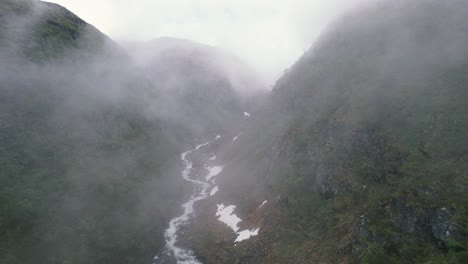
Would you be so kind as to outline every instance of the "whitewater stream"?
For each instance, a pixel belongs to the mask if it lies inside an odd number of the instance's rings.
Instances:
[[[192,153],[209,144],[210,142],[199,145],[195,148],[187,151],[181,154],[181,159],[184,165],[184,168],[182,172],[182,177],[187,181],[195,185],[194,192],[188,201],[182,205],[183,210],[184,210],[182,214],[174,218],[170,221],[169,226],[165,231],[164,235],[167,249],[169,254],[173,255],[178,264],[202,264],[195,257],[193,251],[176,246],[178,236],[178,232],[181,226],[187,225],[194,212],[194,204],[198,201],[205,199],[209,196],[208,189],[211,185],[209,183],[191,178],[193,169],[193,164],[189,157]],[[160,258],[156,255],[155,260],[156,261]]]
[[[193,163],[191,159],[192,154],[202,148],[210,144],[211,141],[198,145],[193,149],[186,151],[181,154],[181,160],[184,166],[181,175],[185,181],[189,182],[194,186],[194,190],[189,200],[182,205],[183,213],[169,221],[169,227],[165,230],[164,234],[166,245],[166,249],[160,256],[156,255],[152,264],[162,264],[173,263],[174,258],[177,264],[203,264],[197,260],[193,251],[176,245],[178,241],[178,233],[181,227],[187,225],[194,214],[194,204],[216,194],[219,189],[215,182],[215,177],[223,170],[224,166],[215,165],[209,166],[205,163],[204,168],[209,172],[203,177],[196,177],[202,180],[195,179],[193,171]],[[243,221],[234,212],[237,205],[225,205],[220,202],[217,206],[217,211],[214,217],[231,229],[236,234],[237,238],[232,242],[237,243],[248,239],[259,234],[259,228],[247,229],[240,231],[239,223]],[[216,160],[216,156],[213,152],[208,160],[212,161]],[[266,204],[266,199],[258,208],[259,209]],[[218,140],[222,137],[218,135],[214,140]],[[234,142],[240,134],[233,139]]]

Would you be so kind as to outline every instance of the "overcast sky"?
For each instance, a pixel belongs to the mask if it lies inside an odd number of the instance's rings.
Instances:
[[[238,56],[253,67],[270,83],[280,76],[285,68],[289,67],[303,52],[309,48],[323,28],[341,12],[353,5],[364,0],[48,0],[61,4],[117,41],[122,40],[149,40],[159,37],[174,37],[188,39],[202,43],[220,47]]]

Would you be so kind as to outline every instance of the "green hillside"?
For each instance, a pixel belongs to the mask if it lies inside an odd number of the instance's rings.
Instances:
[[[177,126],[144,114],[144,99],[153,87],[137,76],[131,76],[129,68],[110,67],[112,61],[124,60],[114,49],[116,45],[107,37],[65,9],[55,4],[31,1],[0,1],[2,27],[2,49],[0,115],[0,238],[0,263],[121,263],[144,262],[152,258],[155,250],[163,245],[162,231],[168,214],[172,213],[171,204],[180,196],[163,191],[170,186],[180,185],[163,177],[176,163],[184,142],[182,129],[178,129],[180,136],[170,129]],[[167,199],[167,203],[150,203]],[[119,84],[115,83],[115,76],[119,76]]]
[[[135,65],[117,44],[65,8],[47,2],[0,0],[0,168],[0,263],[149,263],[157,251],[164,246],[163,232],[170,218],[180,210],[180,202],[191,190],[180,177],[180,154],[204,136],[202,132],[168,114],[170,110],[162,107],[165,98],[162,82],[147,78],[144,71]],[[212,125],[212,131],[234,115],[212,118],[207,110],[198,109],[206,123]],[[183,98],[177,98],[179,104],[184,104]],[[211,74],[205,71],[198,78]],[[197,104],[189,110],[196,111]]]
[[[223,173],[224,199],[239,205],[241,214],[255,222],[264,219],[259,236],[246,242],[229,256],[244,263],[467,263],[468,177],[467,149],[468,109],[466,102],[468,95],[468,29],[466,21],[468,6],[464,1],[381,1],[364,8],[350,12],[331,25],[316,44],[277,82],[266,108],[251,120],[236,143],[229,146],[223,158],[227,165]],[[272,202],[262,214],[255,209],[265,198]],[[205,255],[212,264],[217,256]],[[213,238],[213,248],[218,238]]]
[[[413,263],[440,264],[468,263],[468,105],[468,2],[461,0],[381,0],[348,12],[329,26],[319,39],[278,81],[266,100],[266,93],[256,90],[261,84],[246,65],[212,47],[175,39],[161,39],[130,48],[128,53],[94,27],[59,5],[33,0],[0,0],[0,263],[13,264],[151,263],[154,254],[164,252],[164,232],[170,220],[182,210],[180,206],[192,194],[192,187],[181,178],[181,153],[218,134],[224,135],[216,143],[205,147],[210,151],[194,158],[194,177],[201,177],[207,164],[224,166],[216,181],[219,192],[196,205],[194,218],[179,234],[180,242],[206,264],[215,263]],[[219,203],[236,205],[235,213],[242,217],[241,230],[258,226],[259,234],[234,245],[232,231],[213,216]]]
[[[37,62],[56,60],[65,57],[70,57],[75,56],[79,58],[89,58],[95,56],[102,56],[118,50],[117,45],[113,44],[109,38],[87,23],[66,9],[56,4],[31,0],[2,0],[0,3],[0,47],[8,48],[12,49],[15,53]]]

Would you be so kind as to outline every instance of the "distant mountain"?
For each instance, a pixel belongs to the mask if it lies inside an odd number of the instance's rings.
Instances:
[[[30,0],[0,0],[0,238],[0,263],[150,263],[154,255],[164,244],[163,232],[169,219],[179,210],[179,202],[190,190],[180,177],[180,153],[205,137],[204,131],[218,132],[241,116],[245,104],[238,96],[231,98],[233,91],[226,83],[229,77],[209,69],[192,68],[198,77],[177,75],[178,81],[188,84],[196,79],[202,80],[193,87],[198,97],[183,100],[191,105],[182,111],[165,100],[169,97],[167,76],[161,75],[161,81],[142,65],[136,65],[124,51],[108,37],[66,9],[55,4]],[[184,53],[174,57],[151,61],[154,65],[175,64],[170,68],[175,71],[184,66]],[[194,129],[198,121],[187,119],[181,121],[171,112],[190,111],[190,118],[197,118],[206,125],[201,129]],[[210,100],[210,95],[221,99],[223,103]],[[203,89],[212,94],[203,97]]]
[[[225,148],[219,151],[216,158],[225,168],[216,180],[220,190],[212,204],[227,202],[236,205],[236,213],[244,220],[242,228],[260,228],[257,236],[236,245],[229,241],[229,230],[214,218],[211,224],[199,223],[199,235],[203,245],[194,242],[192,247],[205,263],[466,263],[468,259],[468,195],[467,174],[468,88],[468,3],[464,1],[407,1],[397,0],[374,3],[349,13],[331,25],[316,44],[278,81],[265,107],[250,119],[249,123],[239,129],[240,137],[234,142],[228,138]],[[207,219],[214,209],[207,210],[202,218]],[[259,210],[263,200],[269,201]]]
[[[164,97],[161,101],[161,108],[171,111],[168,115],[179,122],[190,123],[200,134],[213,136],[232,130],[243,117],[243,113],[253,111],[260,108],[262,101],[266,96],[267,92],[262,82],[247,65],[237,58],[213,47],[186,40],[169,38],[161,38],[148,42],[127,44],[127,50],[147,78],[151,80]]]

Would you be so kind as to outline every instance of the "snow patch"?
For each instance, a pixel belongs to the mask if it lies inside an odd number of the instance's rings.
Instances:
[[[210,160],[215,160],[216,159],[216,155],[212,154],[214,155],[208,159]]]
[[[217,140],[221,139],[221,136],[219,135],[218,134],[215,138],[215,140]]]
[[[245,230],[237,233],[238,236],[237,237],[235,241],[236,242],[241,242],[241,241],[249,239],[250,237],[258,235],[259,229],[260,228],[257,228],[253,230]]]
[[[223,204],[219,204],[218,203],[217,208],[216,216],[218,216],[218,220],[224,223],[229,227],[235,232],[237,232],[239,228],[238,225],[242,220],[238,217],[233,212],[236,207],[237,206],[233,205],[226,206]]]
[[[265,205],[268,201],[266,200],[262,202],[262,204],[256,209],[259,209]]]
[[[239,134],[235,136],[235,137],[231,140],[236,141],[242,133],[239,133]]]
[[[215,166],[211,167],[208,167],[206,168],[210,171],[209,172],[205,177],[206,181],[208,181],[213,177],[217,176],[223,169],[223,166]]]
[[[244,117],[250,117],[250,114],[248,112],[244,112]]]
[[[234,231],[237,236],[235,240],[236,243],[245,240],[249,239],[250,237],[258,235],[259,229],[259,228],[254,229],[250,230],[245,230],[238,232],[239,229],[238,224],[242,221],[238,216],[233,213],[236,207],[237,206],[233,205],[226,206],[223,204],[218,204],[217,206],[217,210],[216,215],[218,218],[218,220],[224,223],[230,228]]]
[[[211,191],[210,194],[210,196],[212,196],[217,193],[219,189],[218,186],[214,186]]]
[[[209,144],[209,142],[201,144],[200,144],[197,146],[196,147],[194,150],[188,151],[185,152],[181,154],[181,159],[184,160],[187,155],[192,153],[192,152],[197,150]]]

